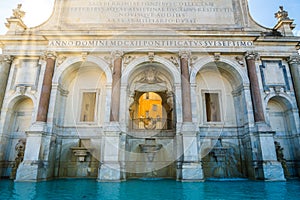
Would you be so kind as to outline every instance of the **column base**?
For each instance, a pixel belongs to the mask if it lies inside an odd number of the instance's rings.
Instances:
[[[121,180],[121,176],[120,165],[117,163],[113,164],[102,164],[99,169],[98,174],[98,176],[97,181],[102,182],[120,182]]]
[[[182,181],[185,182],[199,182],[204,181],[203,171],[202,168],[201,163],[183,163],[182,166],[182,173],[181,171],[182,177]]]
[[[264,180],[267,181],[286,181],[284,174],[284,172],[281,163],[280,163],[277,161],[269,161],[267,162],[263,162],[263,170]]]
[[[15,181],[18,182],[34,182],[46,180],[47,174],[46,169],[43,167],[40,166],[43,165],[43,162],[39,161],[25,161],[20,164],[18,168]]]

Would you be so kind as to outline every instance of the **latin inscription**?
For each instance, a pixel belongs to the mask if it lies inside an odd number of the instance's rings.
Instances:
[[[137,48],[151,47],[158,48],[190,48],[221,47],[249,47],[253,46],[253,41],[247,41],[213,40],[53,40],[49,42],[49,47],[67,47],[78,48],[91,47],[89,48],[98,47],[109,47],[128,48],[132,47]]]
[[[64,16],[69,22],[86,23],[119,24],[235,24],[234,15],[234,11],[233,0],[210,0],[206,1],[202,0],[144,0],[131,0],[127,1],[121,0],[67,0],[64,9]]]

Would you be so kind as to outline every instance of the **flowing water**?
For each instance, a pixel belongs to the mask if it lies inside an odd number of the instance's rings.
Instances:
[[[49,199],[58,200],[68,199],[73,200],[82,199],[87,200],[91,199],[112,200],[156,200],[160,199],[165,200],[212,199],[228,199],[232,200],[257,199],[299,199],[300,195],[300,180],[296,180],[284,182],[259,182],[240,179],[227,179],[219,181],[223,179],[215,179],[218,181],[210,181],[195,183],[184,183],[166,179],[149,179],[129,180],[125,182],[115,183],[99,183],[92,179],[61,179],[52,181],[33,183],[17,183],[7,180],[0,180],[0,200],[12,200],[16,199],[25,200],[42,200]]]

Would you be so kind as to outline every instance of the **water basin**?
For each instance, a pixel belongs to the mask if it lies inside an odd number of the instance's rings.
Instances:
[[[33,183],[25,183],[15,182],[8,180],[0,180],[0,200],[25,200],[29,199],[34,200],[42,200],[46,199],[53,200],[59,200],[68,199],[75,200],[79,199],[90,200],[98,199],[105,200],[146,200],[161,199],[165,200],[212,199],[231,199],[229,200],[262,199],[270,200],[277,199],[299,199],[300,193],[300,180],[295,180],[284,182],[265,182],[244,180],[240,181],[220,181],[222,182],[211,181],[192,183],[186,183],[178,182],[174,180],[164,179],[157,181],[133,180],[129,180],[125,182],[115,183],[103,183],[97,182],[93,179],[61,179],[52,181]]]

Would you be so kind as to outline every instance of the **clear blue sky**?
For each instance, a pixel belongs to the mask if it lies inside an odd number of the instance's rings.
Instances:
[[[24,20],[26,24],[30,27],[38,25],[45,21],[51,14],[53,8],[54,0],[0,0],[0,34],[5,34],[6,30],[4,23],[6,22],[6,18],[10,17],[12,13],[11,9],[16,8],[18,3],[23,3],[23,10],[26,11],[26,17]],[[288,10],[290,18],[295,19],[295,23],[297,24],[295,33],[300,36],[300,0],[248,0],[251,13],[252,17],[260,24],[267,27],[272,28],[276,24],[276,20],[274,17],[274,13],[278,11],[279,5],[283,5],[285,10]]]

